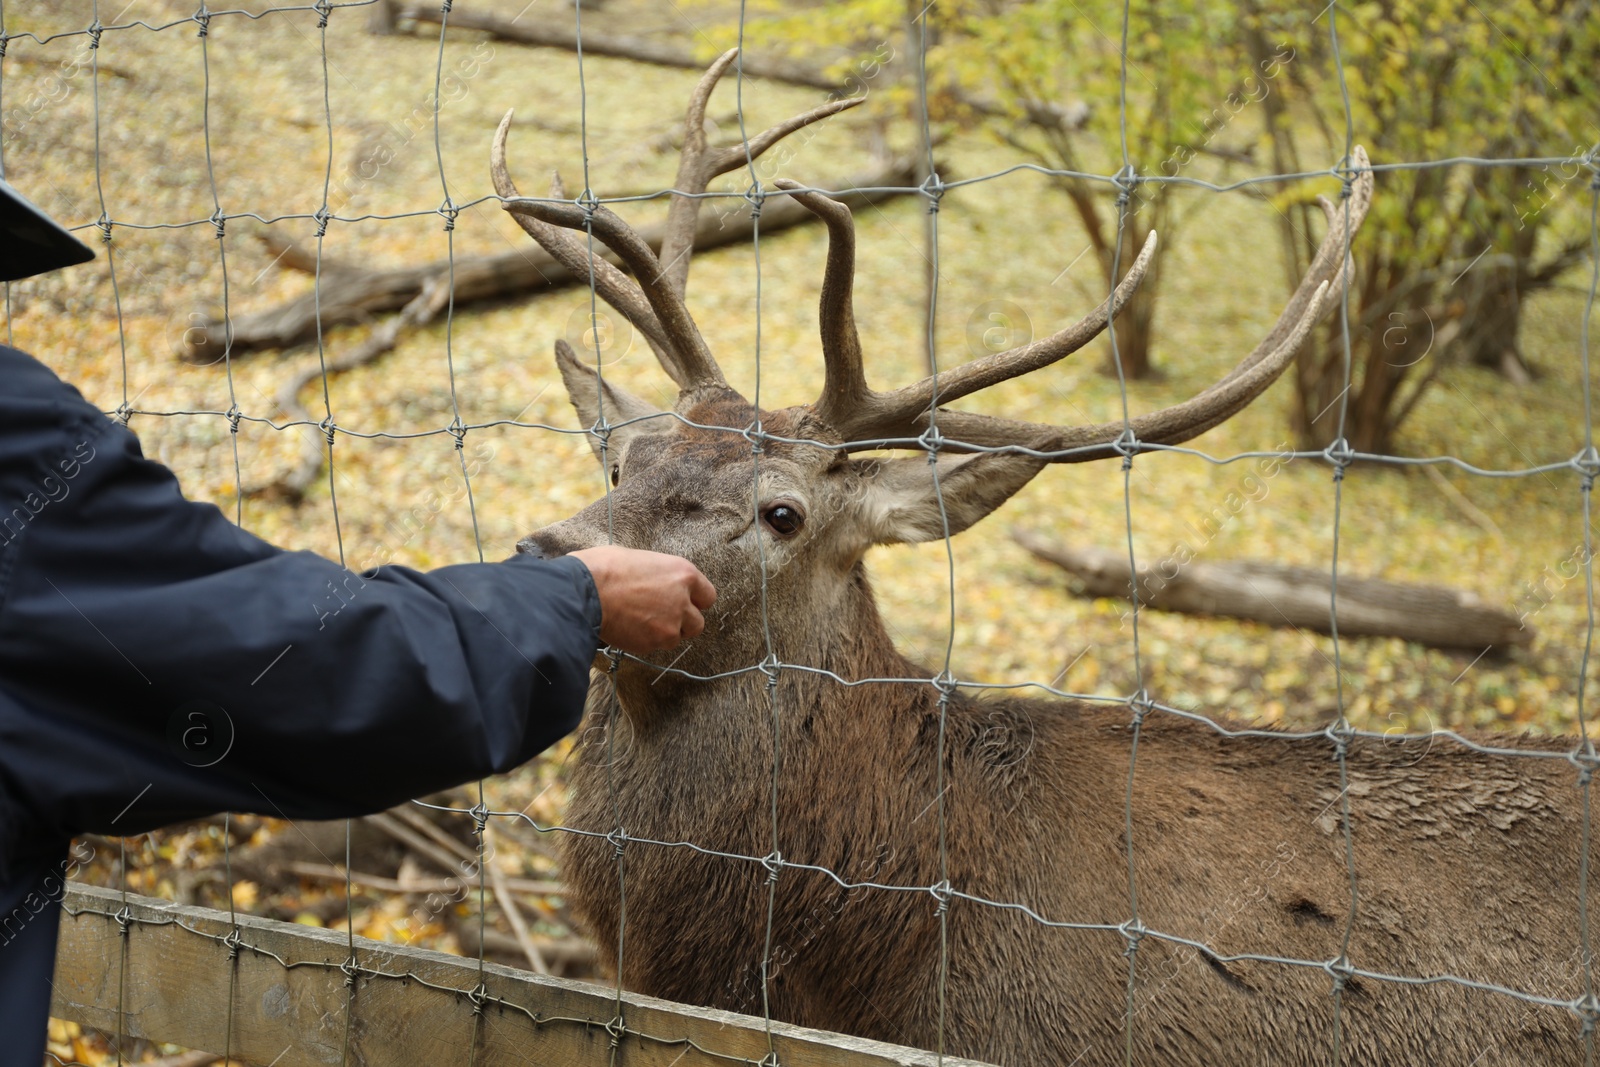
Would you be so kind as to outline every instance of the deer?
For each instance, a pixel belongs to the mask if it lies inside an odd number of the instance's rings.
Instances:
[[[610,488],[601,500],[520,540],[517,550],[548,558],[607,542],[677,554],[694,562],[720,590],[701,636],[653,657],[599,656],[570,774],[562,863],[570,903],[620,982],[632,991],[1016,1067],[1102,1063],[1243,1064],[1376,1063],[1578,1063],[1600,1012],[1583,918],[1584,824],[1593,749],[1516,735],[1400,744],[1349,729],[1286,734],[1164,709],[1142,694],[1121,705],[979,694],[898,652],[876,604],[864,560],[870,547],[959,536],[1053,464],[1118,459],[1192,439],[1242,411],[1280,375],[1336,294],[1375,185],[1365,152],[1352,152],[1343,204],[1322,199],[1327,235],[1273,327],[1224,377],[1186,401],[1122,422],[1064,427],[967,412],[946,404],[1065,359],[1104,330],[1149,268],[1154,235],[1103,304],[1050,337],[958,364],[900,389],[872,389],[853,315],[854,231],[850,209],[828,195],[779,178],[768,195],[794,197],[825,224],[828,240],[819,307],[823,382],[813,403],[760,411],[728,385],[685,303],[696,213],[712,178],[744,166],[789,133],[858,102],[836,100],[733,146],[707,144],[706,103],[736,51],[713,63],[691,95],[667,228],[658,252],[593,196],[522,197],[507,166],[508,112],[490,149],[494,187],[517,224],[638,330],[680,392],[665,413],[620,387],[558,340],[555,363]]]

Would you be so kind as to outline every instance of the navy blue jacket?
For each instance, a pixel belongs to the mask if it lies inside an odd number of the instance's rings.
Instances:
[[[137,439],[33,358],[0,345],[0,1065],[41,1063],[63,875],[71,873],[68,840],[83,832],[128,835],[225,810],[321,820],[373,812],[418,795],[516,767],[573,728],[579,719],[599,638],[600,606],[592,578],[579,560],[568,558],[451,566],[425,573],[391,565],[361,576],[313,553],[284,551],[238,528],[213,506],[187,501],[169,469],[143,457]]]

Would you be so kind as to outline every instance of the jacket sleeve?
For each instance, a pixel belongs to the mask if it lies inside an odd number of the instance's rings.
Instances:
[[[571,558],[452,566],[425,573],[393,565],[359,575],[312,553],[283,551],[234,526],[215,507],[184,500],[170,470],[143,457],[134,434],[99,413],[32,358],[0,347],[0,819],[33,840],[59,840],[85,831],[130,833],[228,808],[284,817],[331,818],[382,809],[407,798],[517,766],[574,727],[581,713],[601,621],[598,597],[586,567]]]

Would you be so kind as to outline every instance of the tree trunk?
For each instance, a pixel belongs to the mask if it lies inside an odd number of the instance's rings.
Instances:
[[[1480,168],[1471,174],[1472,191],[1469,205],[1484,205],[1482,210],[1469,216],[1476,225],[1462,237],[1463,254],[1474,257],[1449,284],[1445,296],[1460,301],[1462,333],[1457,355],[1475,365],[1497,371],[1516,384],[1526,384],[1533,377],[1517,344],[1523,298],[1538,287],[1534,260],[1538,236],[1541,208],[1547,203],[1544,191],[1537,191],[1530,203],[1528,190],[1540,190],[1534,181],[1540,172],[1517,168]],[[1507,147],[1505,155],[1520,154]]]
[[[1522,262],[1515,265],[1508,264],[1490,268],[1476,289],[1465,310],[1459,355],[1474,365],[1497,371],[1516,384],[1527,384],[1532,378],[1532,371],[1525,361],[1518,344],[1523,295]]]
[[[367,32],[372,35],[383,36],[395,34],[395,15],[393,0],[377,0],[368,11]]]
[[[1316,331],[1306,341],[1297,356],[1294,374],[1294,398],[1291,410],[1291,428],[1300,449],[1317,449],[1326,447],[1337,435],[1339,394],[1342,386],[1339,357],[1336,347],[1331,356],[1328,350],[1331,346],[1322,331]]]
[[[1397,358],[1396,350],[1385,345],[1385,334],[1377,331],[1362,336],[1355,321],[1351,321],[1351,387],[1345,397],[1341,327],[1336,317],[1309,339],[1296,367],[1296,401],[1293,411],[1293,428],[1301,448],[1323,449],[1335,443],[1340,434],[1341,409],[1344,414],[1343,436],[1350,449],[1359,453],[1388,453],[1398,421],[1394,416],[1397,396],[1413,365],[1408,351]]]
[[[1116,377],[1120,360],[1123,378],[1128,381],[1159,379],[1160,373],[1152,361],[1155,310],[1160,278],[1161,255],[1171,251],[1169,230],[1165,225],[1164,213],[1156,205],[1153,222],[1134,208],[1121,222],[1125,236],[1119,253],[1114,244],[1116,219],[1110,232],[1110,238],[1091,232],[1091,243],[1095,245],[1101,263],[1102,277],[1110,277],[1115,257],[1119,285],[1143,250],[1149,229],[1155,229],[1167,238],[1156,251],[1151,267],[1108,330],[1102,372],[1109,376]],[[1095,202],[1074,198],[1081,217],[1087,211],[1099,211]],[[1110,343],[1111,329],[1115,337],[1115,354]]]
[[[1520,323],[1521,295],[1512,276],[1504,283],[1488,289],[1468,317],[1470,325],[1462,342],[1462,355],[1473,364],[1506,373],[1508,377],[1526,372],[1516,341]]]
[[[1123,377],[1129,381],[1156,379],[1160,377],[1160,371],[1153,365],[1151,354],[1156,298],[1153,278],[1147,276],[1144,282],[1127,302],[1113,324],[1116,343],[1114,354],[1108,340],[1103,371],[1110,376],[1117,376],[1117,359],[1121,361]]]

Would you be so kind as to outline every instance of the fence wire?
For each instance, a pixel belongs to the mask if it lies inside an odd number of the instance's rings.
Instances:
[[[621,986],[627,950],[628,854],[637,849],[679,850],[767,872],[767,909],[761,956],[761,1013],[767,1025],[768,1052],[759,1067],[777,1064],[769,995],[773,977],[775,894],[786,872],[821,875],[842,891],[926,896],[938,922],[937,1051],[943,1059],[950,966],[949,911],[955,903],[1011,911],[1042,927],[1100,933],[1121,943],[1127,969],[1123,1061],[1132,1063],[1140,945],[1148,940],[1189,948],[1221,963],[1250,962],[1326,974],[1333,1009],[1328,1036],[1330,1062],[1343,1059],[1345,994],[1354,978],[1413,987],[1450,985],[1532,1006],[1564,1009],[1581,1019],[1580,1037],[1586,1062],[1594,1062],[1596,1021],[1600,1021],[1589,926],[1592,781],[1598,759],[1588,726],[1586,679],[1595,630],[1591,493],[1600,462],[1594,445],[1590,394],[1590,326],[1600,281],[1600,144],[1579,161],[1590,173],[1590,283],[1580,326],[1584,424],[1570,460],[1521,467],[1486,468],[1450,455],[1407,457],[1354,451],[1345,439],[1351,389],[1349,259],[1339,273],[1343,389],[1334,444],[1320,451],[1243,452],[1218,457],[1192,448],[1139,441],[1129,412],[1129,397],[1113,317],[1106,328],[1116,367],[1124,433],[1116,443],[1050,452],[1019,447],[989,448],[940,435],[936,392],[926,434],[858,443],[925,450],[932,472],[944,533],[948,627],[941,670],[934,677],[844,677],[831,670],[778,657],[773,641],[767,602],[767,558],[760,557],[764,659],[729,672],[701,675],[674,667],[662,671],[703,683],[738,675],[762,675],[771,723],[770,850],[766,855],[723,851],[693,840],[661,840],[633,833],[623,822],[616,793],[615,723],[607,723],[607,787],[612,791],[613,826],[607,831],[545,824],[521,811],[491,810],[480,781],[475,806],[468,808],[417,801],[419,806],[470,820],[477,844],[479,986],[454,992],[468,1003],[480,1025],[485,1006],[500,1006],[525,1015],[530,1032],[555,1025],[592,1028],[595,1020],[537,1014],[497,996],[485,977],[486,838],[493,819],[526,823],[541,835],[566,834],[603,840],[613,849],[620,911],[615,1016],[606,1025],[613,1064],[628,1039],[754,1064],[677,1038],[655,1035],[629,1024]],[[597,435],[604,459],[609,435],[637,420],[612,420],[604,410],[596,426],[573,429],[519,418],[468,422],[463,417],[452,341],[455,325],[456,218],[468,208],[500,199],[492,195],[457,202],[453,195],[440,139],[441,90],[452,4],[440,7],[431,130],[442,199],[437,209],[342,215],[332,209],[335,122],[329,81],[328,25],[386,0],[212,10],[204,2],[189,17],[102,22],[98,0],[84,28],[48,35],[7,32],[7,8],[0,0],[0,112],[5,111],[5,52],[14,41],[40,45],[81,36],[90,44],[97,219],[78,223],[75,229],[102,244],[116,315],[121,362],[121,403],[107,414],[125,424],[133,417],[222,418],[230,425],[237,522],[242,525],[245,491],[238,444],[241,423],[321,436],[330,508],[340,563],[346,560],[335,473],[341,439],[450,437],[456,451],[478,559],[484,559],[465,441],[471,433],[503,427],[554,434]],[[1158,700],[1145,689],[1138,580],[1132,583],[1132,693],[1119,698],[1067,690],[1032,680],[958,679],[952,667],[958,609],[957,569],[936,461],[943,452],[1017,451],[1042,458],[1120,454],[1125,543],[1132,574],[1139,574],[1134,539],[1137,508],[1131,475],[1136,459],[1147,453],[1171,451],[1223,465],[1267,455],[1324,462],[1330,472],[1329,610],[1337,704],[1335,720],[1325,730],[1270,730],[1238,727]],[[1586,621],[1577,678],[1578,739],[1570,752],[1502,747],[1450,731],[1409,732],[1358,730],[1347,716],[1337,614],[1346,482],[1355,464],[1452,466],[1471,475],[1501,479],[1570,476],[1577,491],[1575,514],[1582,521]],[[1350,744],[1358,738],[1387,741],[1445,739],[1471,753],[1520,759],[1569,762],[1582,796],[1576,956],[1582,963],[1581,986],[1563,997],[1448,973],[1404,974],[1365,967],[1349,955],[1361,906],[1350,802]],[[1134,793],[1143,725],[1153,713],[1201,724],[1226,737],[1324,744],[1338,768],[1339,833],[1348,885],[1338,953],[1331,958],[1294,958],[1269,952],[1224,953],[1216,946],[1141,922],[1136,872]],[[1123,804],[1128,915],[1120,922],[1086,921],[1042,912],[1022,900],[994,899],[950,882],[945,787],[947,713],[954,693],[985,690],[1032,691],[1127,710],[1129,752]],[[925,886],[848,878],[843,872],[780,852],[780,722],[800,709],[783,707],[778,680],[786,672],[819,676],[842,686],[932,686],[940,713],[935,771],[939,880]],[[449,387],[450,423],[423,432],[345,425],[337,420],[329,386],[321,300],[324,286],[323,239],[331,225],[356,225],[439,216],[451,286],[443,324],[444,373]],[[326,130],[327,161],[318,209],[311,214],[244,210],[222,202],[212,153],[210,28],[220,20],[301,19],[315,27],[321,70],[321,120]],[[207,184],[213,210],[207,218],[154,220],[118,217],[103,180],[100,44],[108,35],[192,32],[205,87],[202,114]],[[226,410],[137,408],[129,395],[128,335],[117,271],[116,230],[178,230],[212,226],[221,278],[223,357],[230,406]],[[241,408],[234,383],[228,224],[303,220],[316,226],[316,349],[319,358],[323,418],[280,420]],[[1341,52],[1338,3],[1321,8],[1344,105],[1344,158],[1328,168],[1214,183],[1188,175],[1140,174],[1128,145],[1127,42],[1133,13],[1131,0],[1123,0],[1118,105],[1120,167],[1112,175],[1048,168],[1031,162],[961,179],[945,179],[937,172],[927,101],[928,15],[933,5],[914,13],[908,30],[917,48],[920,151],[926,177],[919,185],[880,188],[921,196],[929,216],[926,337],[930,363],[936,351],[940,201],[950,190],[989,184],[1023,172],[1108,185],[1118,196],[1112,274],[1106,279],[1109,290],[1120,275],[1125,225],[1132,195],[1141,185],[1179,185],[1220,192],[1277,182],[1336,178],[1345,194],[1340,206],[1348,227],[1356,134]],[[744,65],[742,56],[733,69],[750,186],[743,194],[665,190],[602,199],[592,190],[589,173],[589,90],[584,75],[583,3],[573,3],[584,185],[576,202],[593,206],[686,196],[744,201],[752,216],[755,406],[761,408],[761,225],[763,199],[778,194],[763,186],[745,132]],[[287,961],[244,940],[233,902],[228,826],[224,830],[225,877],[234,927],[231,935],[191,932],[226,945],[234,990],[241,952],[276,958],[284,966],[336,969],[345,973],[347,993],[341,1063],[348,1063],[361,981],[406,981],[430,985],[416,976],[364,966],[348,922],[347,959],[331,962]],[[1387,172],[1469,165],[1502,168],[1573,164],[1572,154],[1494,159],[1462,155],[1365,167]],[[760,423],[738,430],[699,425],[678,412],[649,417],[740,435],[749,442],[753,483],[760,483],[765,444],[809,442],[772,433]],[[129,924],[125,838],[119,863],[123,908],[116,915],[124,936],[120,939],[118,1014],[126,1018]],[[592,225],[587,232],[591,324],[599,313],[593,262],[596,253]],[[353,912],[349,825],[346,825],[345,895],[347,913]],[[220,1035],[224,1055],[231,1054],[236,995]],[[595,330],[595,372],[603,383],[606,362]],[[6,284],[7,342],[13,342],[12,290]],[[742,46],[749,13],[739,3],[739,39]],[[474,1067],[477,1038],[463,1056]],[[610,514],[610,479],[601,478]],[[614,667],[626,654],[608,649]],[[117,1064],[123,1063],[122,1041],[117,1042]]]

